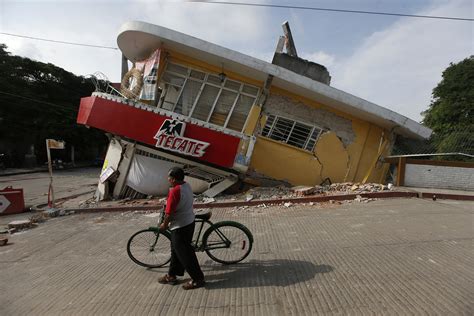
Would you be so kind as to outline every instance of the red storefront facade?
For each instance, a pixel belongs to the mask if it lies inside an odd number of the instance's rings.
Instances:
[[[109,133],[184,156],[192,157],[206,163],[225,168],[232,168],[241,138],[220,132],[182,120],[178,116],[165,115],[129,105],[95,96],[82,98],[77,119],[78,123],[99,129]],[[181,129],[176,132],[176,125]]]

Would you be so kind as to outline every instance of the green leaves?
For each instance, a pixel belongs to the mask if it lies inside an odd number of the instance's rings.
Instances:
[[[437,148],[437,152],[461,152],[473,154],[472,141],[474,138],[474,55],[456,64],[451,63],[450,65],[443,73],[441,82],[434,88],[432,94],[433,98],[428,110],[422,113],[424,117],[423,123],[434,131],[432,141]]]
[[[79,148],[83,143],[104,145],[106,140],[102,132],[88,129],[75,123],[81,97],[90,96],[94,89],[93,84],[84,78],[73,74],[52,64],[40,62],[18,56],[10,55],[5,44],[0,44],[0,105],[0,140],[8,143],[19,142],[26,144],[34,144],[40,161],[44,161],[45,157],[44,142],[46,138],[64,139],[68,145],[74,145]]]

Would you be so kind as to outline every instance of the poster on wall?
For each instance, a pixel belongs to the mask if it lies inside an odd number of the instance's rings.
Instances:
[[[157,48],[153,53],[148,59],[136,63],[137,68],[143,71],[143,77],[144,81],[140,96],[140,100],[147,100],[151,101],[156,99],[157,79],[161,50]]]

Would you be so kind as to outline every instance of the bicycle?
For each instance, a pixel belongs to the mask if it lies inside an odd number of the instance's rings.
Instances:
[[[204,252],[213,260],[219,263],[226,264],[232,264],[237,263],[245,259],[251,253],[253,242],[253,235],[247,227],[235,221],[224,221],[213,223],[210,220],[212,212],[208,211],[203,213],[197,213],[195,219],[196,226],[192,244],[195,251]],[[162,267],[171,261],[171,249],[170,230],[160,232],[159,228],[164,218],[164,210],[162,210],[157,226],[152,226],[146,229],[138,231],[131,236],[127,244],[127,253],[131,260],[137,264],[149,268],[155,268]],[[210,225],[207,229],[203,231],[205,224]]]

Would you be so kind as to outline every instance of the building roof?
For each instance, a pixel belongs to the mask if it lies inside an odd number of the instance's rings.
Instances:
[[[269,74],[273,76],[272,85],[314,100],[340,111],[387,129],[393,129],[395,133],[414,138],[427,138],[433,133],[430,129],[406,117],[388,109],[330,86],[318,82],[281,67],[218,45],[166,28],[160,26],[138,21],[130,21],[121,26],[117,40],[118,45],[125,56],[132,61],[137,61],[145,59],[155,50],[160,47],[184,54],[212,65],[220,66],[224,65],[224,69],[264,82]]]

